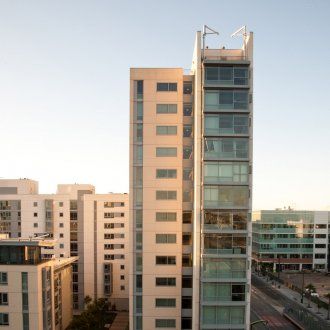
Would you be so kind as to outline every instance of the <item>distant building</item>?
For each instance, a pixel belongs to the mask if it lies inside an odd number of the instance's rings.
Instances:
[[[64,329],[68,326],[72,318],[72,263],[76,261],[77,257],[54,259],[43,259],[41,249],[54,246],[54,241],[31,239],[0,239],[0,327],[6,326],[7,329],[39,330]]]
[[[289,210],[264,210],[253,212],[253,217],[252,228],[253,236],[252,253],[254,265],[260,269],[263,268],[270,271],[287,270],[314,270],[325,271],[328,269],[329,227],[330,212],[324,211],[307,211]]]
[[[27,179],[18,180],[0,180],[0,233],[8,233],[12,238],[41,236],[45,235],[56,240],[55,246],[46,246],[42,248],[43,258],[79,256],[79,260],[72,264],[73,309],[78,312],[84,308],[84,297],[88,295],[93,299],[102,297],[106,298],[119,309],[128,310],[128,194],[95,194],[94,186],[87,184],[65,184],[58,185],[56,194],[38,194],[38,182]]]

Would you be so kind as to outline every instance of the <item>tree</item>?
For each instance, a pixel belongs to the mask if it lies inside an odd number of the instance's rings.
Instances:
[[[325,297],[326,298],[328,299],[328,309],[327,320],[329,320],[330,318],[330,292],[326,294]]]
[[[312,293],[315,293],[316,291],[316,290],[315,286],[311,283],[309,284],[305,287],[305,291],[309,294],[309,297],[308,308],[311,308],[310,304],[311,302]]]
[[[74,317],[67,329],[70,330],[91,330],[102,329],[104,328],[104,324],[109,322],[109,313],[111,305],[106,299],[102,298],[93,301],[89,296],[86,296],[84,300],[85,306],[85,310],[79,315]]]

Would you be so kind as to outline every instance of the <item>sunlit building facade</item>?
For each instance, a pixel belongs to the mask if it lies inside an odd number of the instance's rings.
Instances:
[[[279,210],[263,210],[253,212],[253,220],[252,224],[253,238],[253,263],[257,270],[274,271],[296,271],[307,270],[328,271],[329,226],[330,212],[326,211],[308,211],[287,209],[285,210],[277,209]]]
[[[250,308],[251,236],[252,150],[253,77],[253,33],[243,33],[243,49],[203,49],[201,32],[197,32],[191,71],[186,74],[182,68],[132,68],[130,74],[130,244],[129,252],[130,268],[130,330],[167,328],[174,329],[249,329]]]

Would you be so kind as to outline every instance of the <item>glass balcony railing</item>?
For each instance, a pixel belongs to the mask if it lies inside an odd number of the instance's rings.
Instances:
[[[218,271],[220,272],[206,271],[206,269],[203,273],[203,278],[206,279],[211,279],[215,280],[220,279],[245,279],[246,277],[246,271]]]
[[[208,248],[204,248],[203,252],[205,253],[203,254],[219,255],[223,255],[228,254],[232,255],[233,254],[246,254],[246,248],[243,248],[240,247],[236,248],[232,248],[222,249],[220,248],[216,249]]]

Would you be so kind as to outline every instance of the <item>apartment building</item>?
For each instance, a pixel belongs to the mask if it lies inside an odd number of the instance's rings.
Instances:
[[[71,321],[72,317],[72,263],[76,261],[77,257],[53,259],[43,259],[41,249],[47,247],[54,247],[54,241],[35,239],[6,239],[0,238],[0,327],[15,330],[19,329],[28,330],[47,330],[53,329],[58,330],[65,329]]]
[[[252,154],[253,34],[243,32],[243,49],[208,49],[201,44],[202,33],[197,32],[191,72],[187,75],[182,68],[131,68],[130,75],[130,244],[129,250],[130,268],[130,330],[167,328],[174,329],[248,329],[250,320],[251,200],[252,170]]]
[[[253,238],[253,262],[256,268],[271,271],[284,271],[288,270],[292,271],[311,270],[328,271],[329,249],[329,232],[330,212],[326,211],[308,211],[287,209],[285,210],[278,209],[276,210],[264,210],[253,212],[253,220],[252,224]]]
[[[63,258],[75,256],[79,256],[79,260],[72,264],[72,276],[73,304],[74,312],[78,312],[84,308],[84,297],[88,295],[92,298],[105,297],[120,310],[128,310],[128,194],[95,194],[95,186],[83,184],[65,184],[58,185],[56,194],[38,194],[38,182],[31,180],[24,179],[20,180],[0,180],[0,232],[9,234],[13,238],[42,236],[47,235],[56,241],[55,246],[46,246],[42,248],[43,257],[48,258],[59,257]]]

